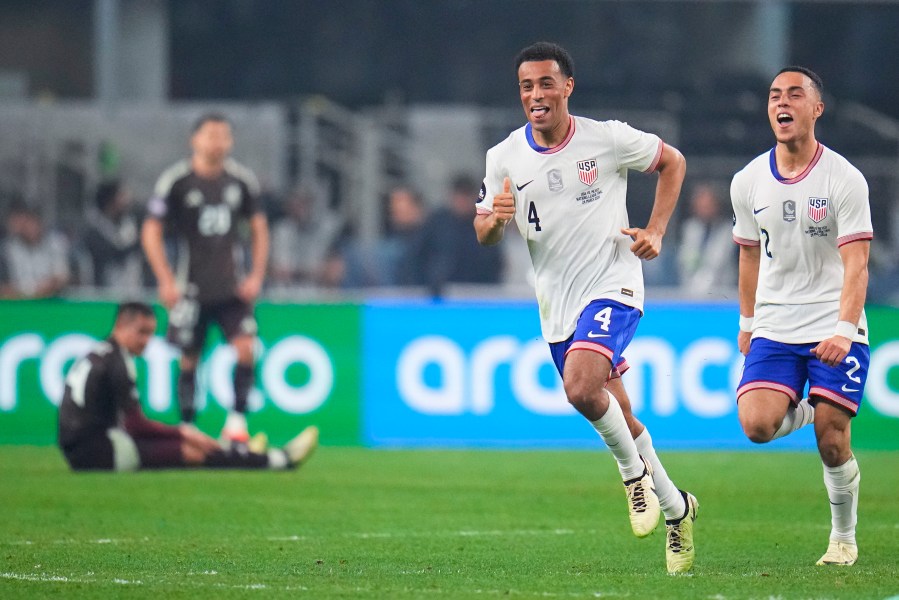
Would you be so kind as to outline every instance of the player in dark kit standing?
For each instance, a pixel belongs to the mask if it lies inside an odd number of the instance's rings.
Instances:
[[[67,373],[65,390],[59,412],[59,445],[72,470],[105,470],[128,471],[144,468],[166,468],[192,466],[227,468],[262,468],[281,469],[295,467],[307,459],[317,446],[318,432],[315,427],[308,427],[282,449],[273,449],[263,453],[250,452],[241,444],[225,449],[216,441],[189,425],[171,426],[148,419],[142,410],[136,385],[136,370],[133,357],[142,353],[156,329],[157,320],[150,306],[142,303],[130,302],[118,306],[112,333],[106,340],[98,343],[87,356],[76,362]]]
[[[143,225],[142,242],[149,263],[158,281],[160,298],[169,311],[169,340],[182,349],[177,389],[182,421],[192,425],[195,417],[194,402],[198,362],[210,323],[216,322],[238,355],[234,372],[234,404],[222,431],[222,439],[244,443],[249,438],[245,415],[248,397],[254,381],[254,345],[257,329],[252,306],[262,288],[269,252],[269,232],[267,220],[258,203],[258,183],[253,173],[229,157],[233,144],[231,127],[225,116],[208,113],[198,120],[191,137],[192,157],[173,165],[161,175],[148,206],[148,215]],[[234,254],[240,220],[248,220],[250,226],[252,263],[251,272],[240,281]],[[172,268],[166,256],[163,233],[165,227],[173,227],[182,241],[177,274]]]

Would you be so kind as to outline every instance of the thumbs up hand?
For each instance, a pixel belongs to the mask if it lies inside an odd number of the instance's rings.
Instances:
[[[515,214],[515,205],[514,198],[511,192],[511,182],[507,176],[503,181],[503,191],[495,195],[493,201],[493,217],[504,225],[513,219]]]

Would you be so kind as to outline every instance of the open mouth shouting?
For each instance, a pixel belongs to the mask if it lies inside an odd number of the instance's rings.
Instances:
[[[785,127],[793,123],[794,119],[789,113],[785,112],[779,112],[776,116],[776,121],[780,126]]]

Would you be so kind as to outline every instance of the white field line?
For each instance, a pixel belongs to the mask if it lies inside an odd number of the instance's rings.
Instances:
[[[579,534],[593,535],[597,534],[599,530],[578,530],[557,528],[544,530],[534,529],[437,531],[429,532],[418,531],[396,532],[347,532],[340,534],[343,538],[356,539],[391,539],[445,537],[476,538],[481,537],[522,537],[565,536]],[[145,544],[152,540],[148,537],[140,538],[111,538],[85,539],[67,538],[41,541],[27,540],[0,540],[0,546],[6,545],[14,546],[51,545],[118,545]],[[296,542],[329,537],[325,535],[296,535],[269,536],[264,539],[273,542]]]
[[[1,572],[0,580],[6,580],[45,583],[57,583],[87,585],[93,584],[102,585],[106,584],[127,585],[160,585],[180,587],[269,591],[322,592],[302,585],[296,586],[273,585],[257,583],[239,584],[226,584],[183,579],[176,582],[169,578],[154,580],[146,578],[142,580],[130,580],[119,578],[107,579],[85,576],[65,576],[46,573],[21,573]],[[460,594],[505,597],[563,598],[604,598],[629,597],[630,593],[621,594],[612,592],[589,591],[577,592],[561,592],[508,589],[480,589],[462,590],[458,589],[448,590],[428,587],[424,589],[404,589],[417,595],[454,597]],[[364,597],[372,593],[370,588],[356,587],[349,591]]]
[[[349,532],[342,534],[345,538],[362,539],[394,539],[440,537],[463,537],[467,538],[486,537],[560,536],[579,534],[595,535],[599,532],[595,530],[549,529],[545,530],[531,530],[522,529],[518,530],[467,530],[423,532],[419,531],[399,532]],[[287,536],[272,536],[265,538],[269,541],[306,541],[323,536],[307,535],[289,535]]]

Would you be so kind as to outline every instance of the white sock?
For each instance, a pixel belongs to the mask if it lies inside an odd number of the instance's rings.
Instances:
[[[790,405],[787,410],[780,428],[773,434],[772,440],[785,436],[814,421],[814,408],[809,402],[809,398],[803,398],[796,406]]]
[[[666,520],[674,520],[682,518],[686,512],[686,504],[683,497],[678,489],[671,480],[655,452],[649,430],[645,428],[643,432],[634,439],[639,454],[650,463],[653,469],[653,479],[655,491]]]
[[[832,530],[830,536],[831,540],[839,541],[856,544],[856,538],[855,533],[857,521],[857,511],[860,477],[860,471],[856,460],[853,455],[846,463],[837,467],[823,467],[825,486],[827,490],[832,516]]]
[[[615,458],[623,480],[627,481],[641,476],[645,468],[633,439],[631,435],[622,411],[615,396],[607,391],[609,399],[609,408],[601,418],[590,422],[602,438]]]
[[[230,431],[247,431],[247,423],[245,414],[234,411],[229,411],[228,415],[227,415],[225,424],[223,429]]]
[[[281,449],[270,449],[267,451],[268,461],[268,469],[282,470],[288,468],[289,464],[289,460],[285,451]]]

